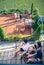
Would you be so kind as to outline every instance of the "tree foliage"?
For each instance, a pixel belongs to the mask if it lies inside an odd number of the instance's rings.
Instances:
[[[32,17],[33,21],[34,19],[34,24],[33,22],[32,27],[34,30],[35,31],[39,25],[38,24],[37,22],[39,22],[40,14],[39,16],[38,10],[39,9],[35,8],[33,10]]]
[[[33,7],[34,7],[32,2],[31,9],[31,15],[33,12]]]
[[[0,26],[0,40],[5,40],[6,36],[4,31]]]

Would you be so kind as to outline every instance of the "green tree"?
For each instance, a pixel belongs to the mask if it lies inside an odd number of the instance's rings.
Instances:
[[[32,2],[31,9],[31,15],[33,12],[33,7],[34,7]]]
[[[0,27],[0,38],[1,42],[3,40],[5,40],[6,36],[4,30],[3,31],[2,27]]]
[[[34,24],[33,22],[32,27],[34,30],[35,31],[38,27],[39,26],[37,22],[39,22],[40,14],[39,16],[38,9],[36,8],[34,8],[32,16],[33,21],[34,19]]]
[[[35,21],[36,23],[38,21],[40,17],[39,12],[37,8],[34,8],[33,12],[32,17]]]

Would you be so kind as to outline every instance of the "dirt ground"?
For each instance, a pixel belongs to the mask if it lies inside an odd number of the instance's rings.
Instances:
[[[9,35],[13,35],[14,33],[14,35],[18,34],[22,34],[23,36],[27,36],[31,35],[31,28],[26,28],[23,20],[22,21],[18,18],[19,19],[15,19],[14,15],[0,15],[0,25],[4,30],[7,36]]]

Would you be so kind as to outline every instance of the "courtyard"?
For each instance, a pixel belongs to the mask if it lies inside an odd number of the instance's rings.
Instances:
[[[29,36],[32,34],[30,25],[29,27],[26,27],[25,24],[25,20],[24,22],[25,17],[24,19],[20,20],[20,18],[15,19],[15,18],[14,14],[10,15],[0,15],[0,25],[4,30],[7,36],[10,35],[22,34],[24,36],[22,37]],[[24,13],[24,15],[25,15],[25,14]]]

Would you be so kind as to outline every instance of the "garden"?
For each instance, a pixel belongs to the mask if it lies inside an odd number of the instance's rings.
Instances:
[[[39,19],[40,17],[38,9],[36,7],[35,8],[33,3],[31,4],[31,7],[30,10],[31,10],[32,19],[34,20],[34,23],[32,24],[32,27],[34,31],[32,36],[27,37],[26,38],[22,36],[22,34],[12,35],[7,37],[6,34],[4,31],[2,27],[0,27],[0,41],[16,41],[20,39],[22,40],[22,39],[27,39],[27,40],[39,40],[41,34],[41,31],[42,31],[42,23],[39,22],[42,22]],[[17,9],[15,10],[15,9],[11,9],[7,11],[7,10],[2,10],[2,11],[0,11],[0,14],[8,15],[8,14],[14,14],[15,12],[21,14],[25,13],[28,14],[28,10],[19,10],[19,9]],[[40,24],[39,23],[40,23]],[[34,36],[33,36],[34,35]]]

